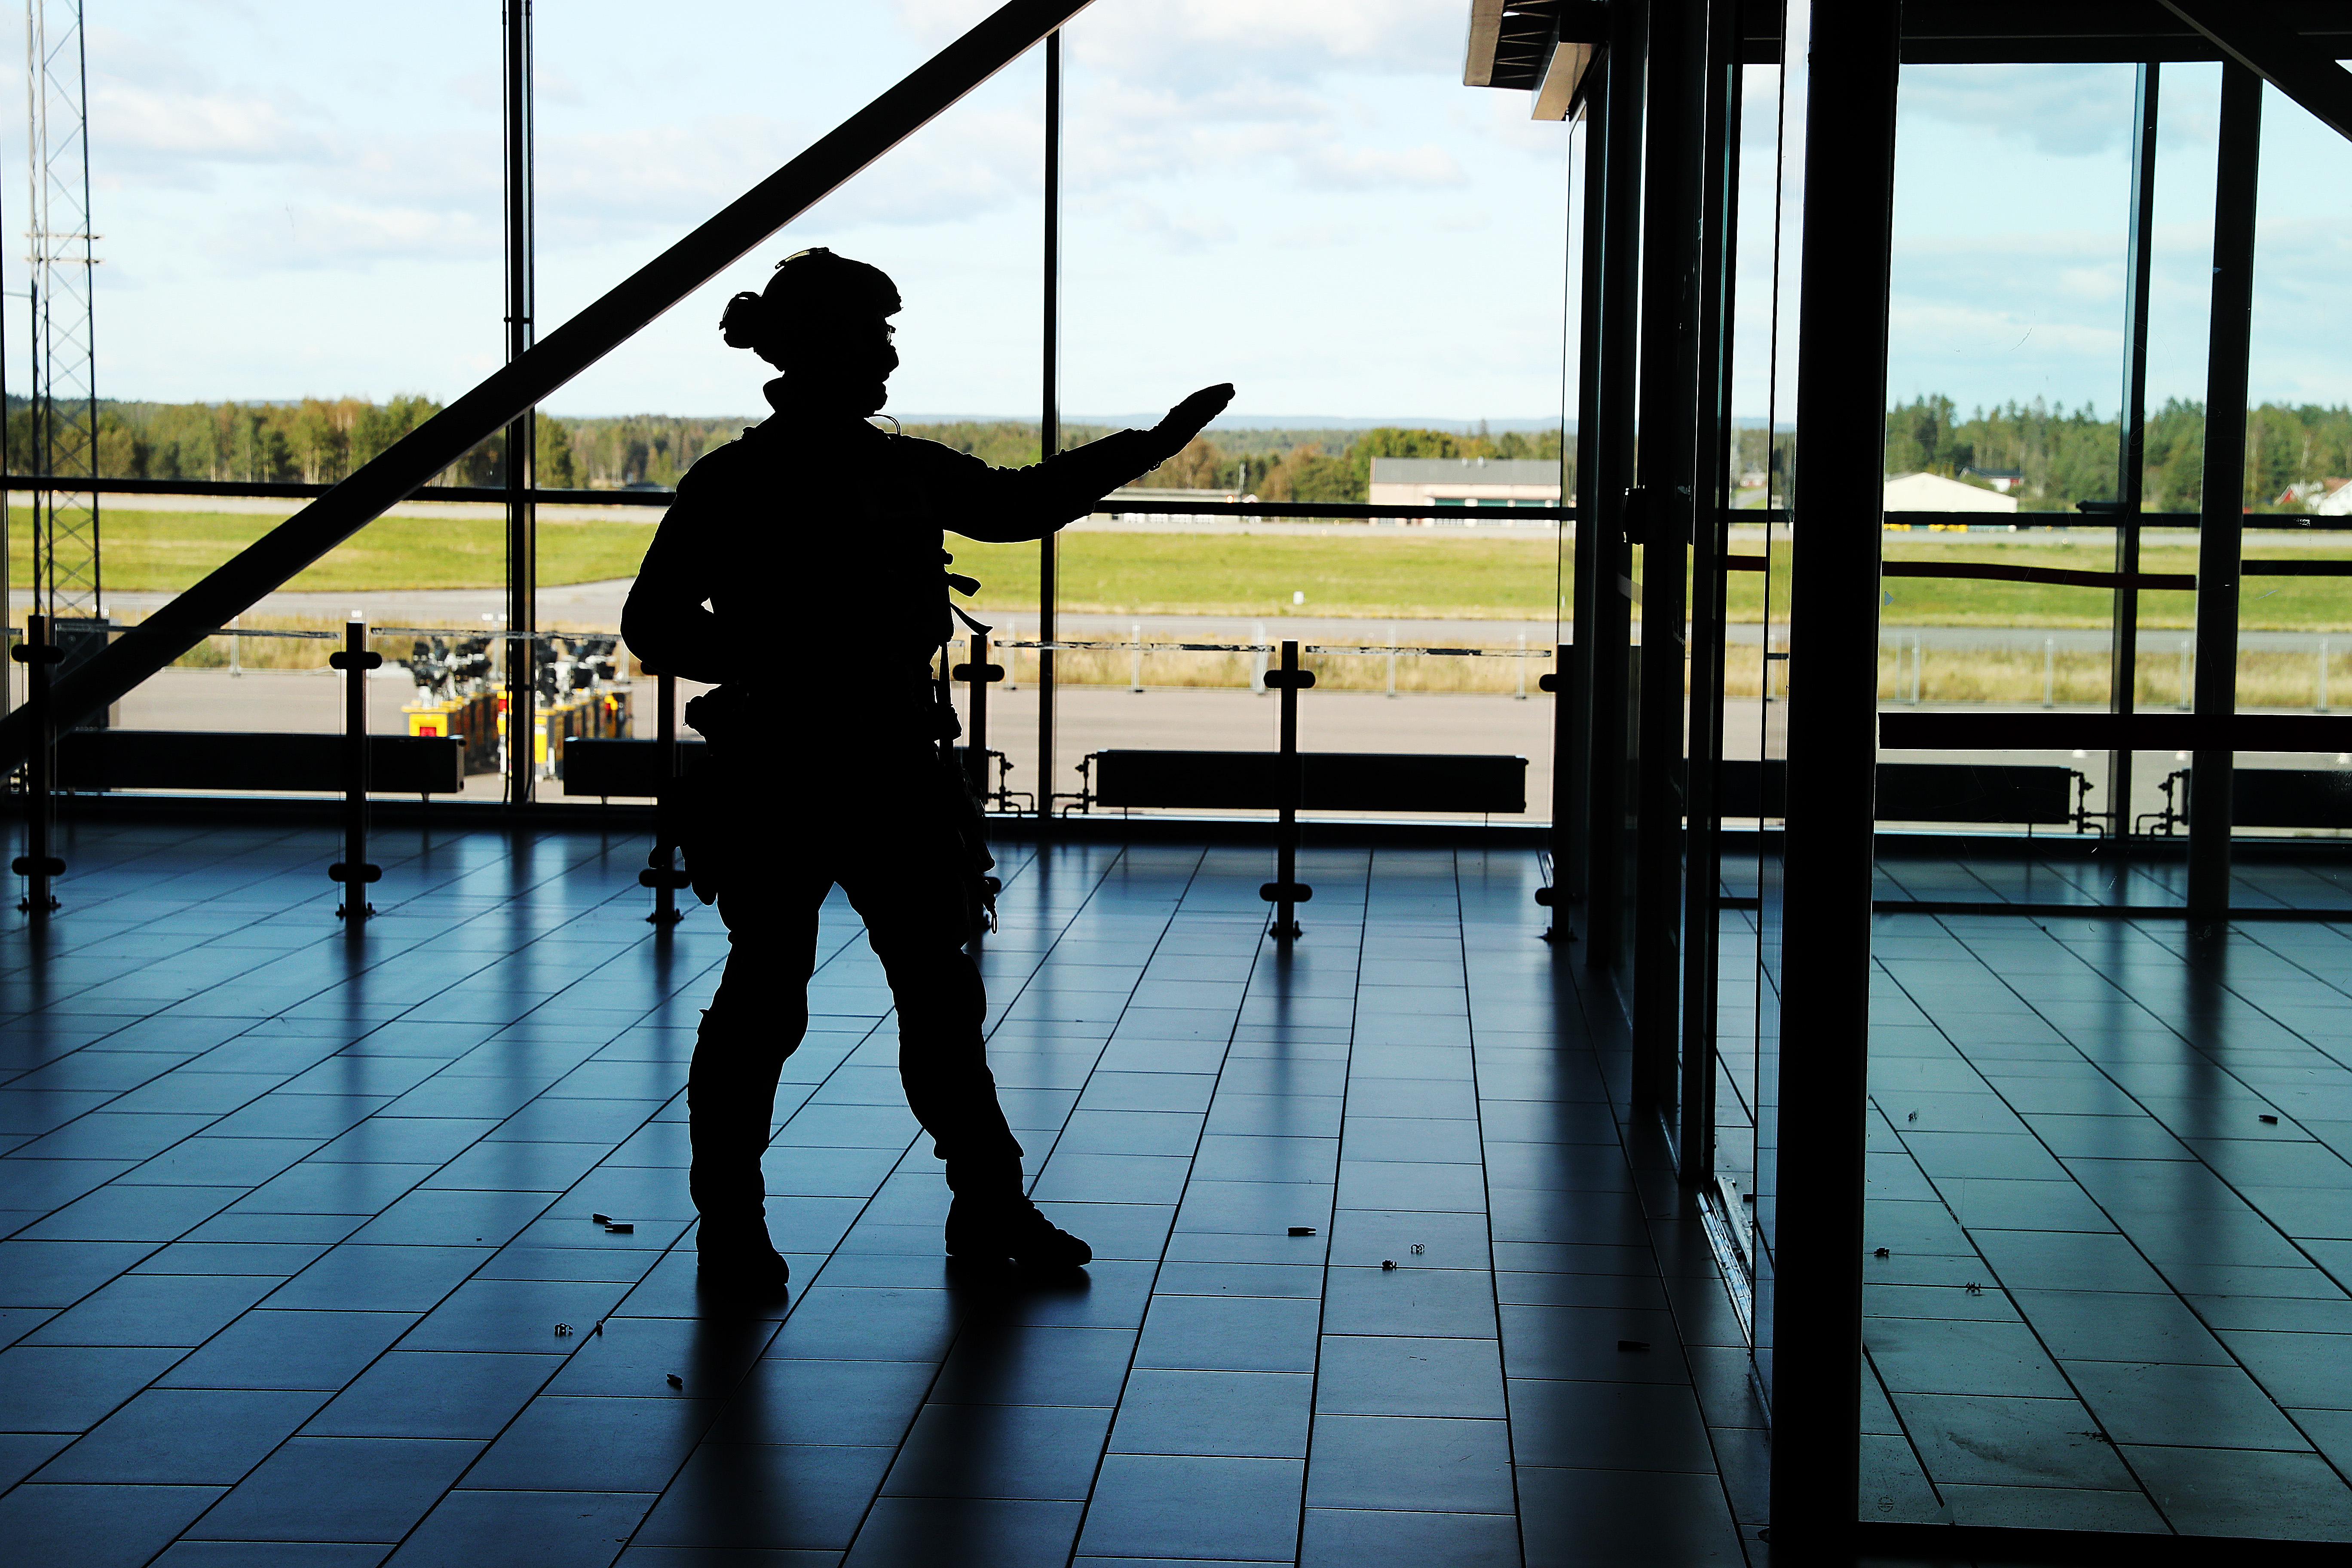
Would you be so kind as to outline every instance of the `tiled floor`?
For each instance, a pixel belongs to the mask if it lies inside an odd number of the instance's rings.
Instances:
[[[1891,911],[1895,900],[2102,903],[2115,886],[2105,868],[2067,860],[1967,858],[1915,848],[1880,855],[1868,1219],[1875,1255],[1868,1260],[1864,1515],[1900,1521],[2352,1540],[2352,922],[2246,921],[2221,942],[2192,944],[2181,921],[1931,915]],[[1735,1193],[1753,1190],[1759,917],[1735,909],[1722,921],[1718,1165]],[[2242,860],[2232,897],[2239,909],[2352,905],[2347,867],[2325,848],[2309,861]],[[2158,862],[2126,869],[2132,903],[2179,902],[2179,867]]]
[[[1915,902],[1941,906],[2015,905],[2074,908],[2182,909],[2187,900],[2186,839],[2147,842],[2120,857],[2109,847],[2060,833],[2035,840],[2004,837],[1991,854],[1955,835],[1919,834],[1879,841],[1874,895],[1881,906]],[[2257,919],[2290,911],[2352,911],[2352,857],[2339,839],[2268,839],[2242,847],[2232,868],[2231,908]],[[1754,836],[1733,834],[1723,858],[1723,891],[1735,900],[1754,900],[1759,884]]]
[[[846,909],[829,909],[810,1040],[791,1065],[769,1166],[773,1226],[798,1279],[789,1315],[729,1316],[696,1300],[681,1088],[695,1021],[724,948],[707,910],[659,943],[644,922],[636,838],[408,830],[379,837],[381,916],[354,945],[338,932],[321,831],[141,826],[79,832],[62,914],[42,933],[12,923],[0,963],[0,1534],[10,1563],[708,1565],[1141,1563],[1737,1564],[1761,1507],[1761,1434],[1728,1301],[1668,1182],[1625,1155],[1609,1094],[1623,1058],[1585,1031],[1570,962],[1540,942],[1532,856],[1422,851],[1311,853],[1306,939],[1286,963],[1261,942],[1263,852],[1160,847],[1007,853],[1004,930],[987,942],[995,1063],[1042,1201],[1100,1253],[1085,1283],[1028,1287],[950,1275],[938,1253],[946,1193],[898,1089],[887,991]]]
[[[2121,857],[2103,848],[2086,855],[2082,841],[2059,838],[2047,852],[2012,843],[2000,857],[1936,852],[1921,842],[1883,850],[1878,862],[1875,896],[1879,901],[2182,908],[2186,901],[2185,838]],[[2312,843],[2305,855],[2283,858],[2274,844],[2247,848],[2233,867],[2231,907],[2253,915],[2292,910],[2352,911],[2352,861],[2334,840]]]
[[[1874,938],[1869,1230],[1866,1346],[1874,1375],[1864,1405],[1868,1484],[1885,1517],[1973,1523],[2350,1541],[2352,1534],[2352,925],[2251,921],[2219,941],[2193,942],[2181,922],[1923,916],[1881,915]]]

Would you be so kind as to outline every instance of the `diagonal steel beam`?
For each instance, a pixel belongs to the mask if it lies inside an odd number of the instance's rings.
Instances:
[[[2352,77],[2311,40],[2274,23],[2261,8],[2246,5],[2243,0],[2161,0],[2165,6],[2218,47],[2227,58],[2256,73],[2339,134],[2352,139]]]
[[[1085,9],[1091,0],[1009,0],[1002,7],[543,340],[167,605],[56,686],[52,695],[54,717],[61,728],[115,700],[328,552],[520,414],[557,390]],[[22,763],[34,732],[21,708],[0,721],[0,772]]]

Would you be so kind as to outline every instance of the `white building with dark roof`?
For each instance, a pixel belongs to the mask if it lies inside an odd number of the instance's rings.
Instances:
[[[1433,510],[1452,508],[1509,508],[1515,506],[1559,506],[1561,465],[1557,459],[1438,458],[1374,458],[1370,464],[1369,501],[1373,505],[1429,506]]]

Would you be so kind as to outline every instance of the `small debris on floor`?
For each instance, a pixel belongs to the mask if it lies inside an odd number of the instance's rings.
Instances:
[[[1410,1250],[1412,1256],[1422,1256],[1424,1251],[1423,1244],[1412,1244]]]
[[[1967,1294],[1973,1296],[1980,1296],[1983,1291],[1983,1287],[1980,1282],[1969,1281],[1963,1287]]]
[[[673,1389],[683,1389],[684,1384],[682,1377],[678,1374],[673,1373],[667,1375],[667,1384]]]
[[[600,1225],[609,1226],[614,1222],[608,1215],[592,1212],[592,1221]]]
[[[1317,1234],[1317,1228],[1313,1226],[1293,1226],[1288,1227],[1288,1235],[1293,1237],[1312,1237]]]
[[[1399,1266],[1394,1259],[1384,1259],[1380,1266],[1385,1271],[1395,1271]]]
[[[1617,1342],[1617,1350],[1621,1352],[1648,1352],[1652,1347],[1650,1342],[1635,1340],[1620,1339]]]
[[[572,1325],[560,1322],[554,1325],[554,1336],[559,1337],[571,1337],[574,1331]]]
[[[1915,1110],[1908,1112],[1906,1118],[1906,1121],[1916,1123],[1918,1118],[1918,1112]]]
[[[1882,1246],[1874,1249],[1872,1256],[1876,1258],[1884,1259],[1891,1257],[1890,1248]]]
[[[600,1320],[594,1326],[592,1331],[593,1336],[601,1336],[604,1332],[604,1324]]]
[[[2261,1123],[2268,1125],[2279,1125],[2279,1119],[2278,1115],[2264,1113],[2258,1113],[2258,1120]]]
[[[607,1224],[604,1228],[606,1233],[626,1235],[634,1233],[634,1222],[614,1221]]]

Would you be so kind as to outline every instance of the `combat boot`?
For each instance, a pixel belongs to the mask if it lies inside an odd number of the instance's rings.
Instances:
[[[762,1221],[755,1219],[747,1225],[737,1223],[716,1225],[706,1219],[698,1237],[698,1283],[705,1289],[740,1298],[769,1300],[782,1296],[790,1280],[789,1263],[772,1247]]]
[[[1011,1195],[957,1194],[952,1204],[945,1229],[946,1250],[950,1257],[972,1261],[1001,1262],[1007,1259],[1036,1269],[1070,1269],[1087,1265],[1095,1256],[1087,1242],[1057,1227],[1016,1189]]]

